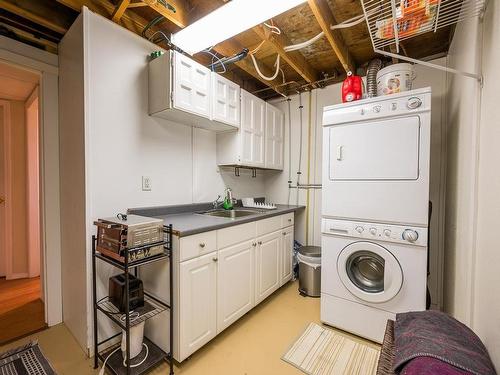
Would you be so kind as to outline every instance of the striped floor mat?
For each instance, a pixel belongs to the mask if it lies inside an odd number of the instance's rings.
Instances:
[[[371,346],[342,335],[330,329],[326,328],[314,323],[310,323],[303,333],[295,342],[283,356],[282,359],[307,374],[314,375],[326,375],[333,374],[337,375],[348,374],[360,374],[367,375],[376,374],[377,364],[380,352],[375,345]]]

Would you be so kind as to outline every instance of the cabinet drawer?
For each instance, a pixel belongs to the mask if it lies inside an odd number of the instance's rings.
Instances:
[[[180,238],[180,260],[181,262],[185,260],[209,253],[216,250],[216,231],[207,232]]]
[[[264,234],[270,233],[278,230],[282,228],[281,224],[282,220],[281,221],[281,216],[275,216],[270,218],[257,221],[256,236],[260,236]]]
[[[255,238],[256,228],[256,222],[247,223],[226,228],[217,230],[217,248],[220,249],[245,241],[250,240]]]
[[[282,221],[281,223],[281,227],[284,228],[289,226],[294,225],[294,214],[293,212],[281,216]]]

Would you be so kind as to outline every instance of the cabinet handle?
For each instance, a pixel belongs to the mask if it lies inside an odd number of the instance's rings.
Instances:
[[[255,247],[256,247],[257,244],[256,243],[252,243],[252,246]]]
[[[288,222],[292,222],[292,219],[290,218],[289,217]]]
[[[202,248],[203,248],[207,245],[205,243],[201,243],[198,245]]]
[[[262,245],[262,241],[258,241],[258,244],[261,245]]]
[[[286,232],[282,232],[282,235],[286,235]]]
[[[218,260],[218,258],[216,257],[214,257],[212,258],[213,262],[217,262]]]

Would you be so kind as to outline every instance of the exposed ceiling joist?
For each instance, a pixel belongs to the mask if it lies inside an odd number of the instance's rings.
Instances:
[[[187,8],[186,2],[182,0],[165,0],[169,5],[175,9],[175,12],[161,4],[161,2],[157,0],[143,0],[143,2],[170,21],[179,27],[184,28],[190,23],[188,18],[189,12]]]
[[[112,15],[116,7],[108,0],[56,0],[60,3],[79,12],[80,12],[83,6],[87,7],[91,10],[108,18]],[[130,12],[125,12],[118,23],[122,24],[126,28],[140,35],[144,26],[149,22],[137,14]]]
[[[268,81],[261,77],[256,70],[253,64],[248,57],[235,63],[236,67],[237,66],[267,86],[273,89],[280,94],[282,93],[274,89],[273,81]],[[240,44],[233,40],[228,40],[214,47],[214,50],[221,54],[226,56],[230,56],[240,52],[244,48]],[[269,76],[274,75],[270,68],[262,64],[258,66],[263,75]]]
[[[350,54],[341,34],[338,30],[331,30],[331,25],[335,25],[337,23],[329,6],[327,0],[308,0],[308,3],[317,21],[325,35],[328,41],[338,58],[346,72],[355,72],[354,60]]]
[[[113,13],[111,18],[113,22],[118,22],[121,18],[126,10],[130,3],[130,0],[120,0],[119,4],[118,4]]]
[[[0,8],[4,9],[8,11],[31,21],[49,29],[56,32],[60,34],[64,34],[66,32],[66,28],[60,24],[56,22],[47,19],[29,10],[22,8],[16,4],[5,0],[0,0]]]
[[[252,29],[260,38],[271,43],[277,53],[303,78],[309,83],[317,81],[319,76],[317,71],[309,64],[301,53],[297,51],[289,52],[284,51],[284,47],[293,43],[282,32],[279,34],[273,33],[262,25],[258,25]]]

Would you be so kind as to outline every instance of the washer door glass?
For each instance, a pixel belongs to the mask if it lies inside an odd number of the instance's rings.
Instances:
[[[358,251],[349,256],[346,265],[346,271],[349,278],[359,289],[369,293],[379,293],[384,291],[384,276],[385,260],[380,256],[371,252],[361,250],[363,251]]]
[[[337,270],[340,279],[348,291],[356,297],[365,302],[381,303],[386,302],[395,297],[399,292],[403,283],[403,273],[400,264],[391,252],[383,246],[371,242],[362,241],[349,244],[340,253],[337,260]]]

